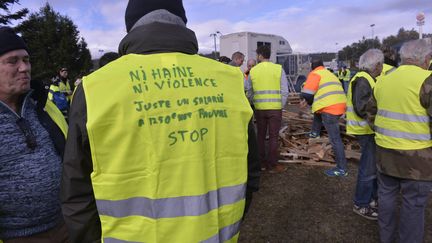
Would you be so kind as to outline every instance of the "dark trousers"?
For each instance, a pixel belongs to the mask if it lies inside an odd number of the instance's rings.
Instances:
[[[376,147],[373,133],[369,135],[357,135],[356,137],[360,145],[361,149],[361,156],[360,158],[358,172],[356,188],[354,199],[355,205],[362,207],[367,207],[372,199],[377,199],[377,174],[375,159],[375,153]]]
[[[347,94],[349,86],[349,82],[351,81],[343,81],[343,88],[345,93]]]
[[[326,113],[314,113],[314,117],[312,127],[312,132],[320,134],[323,124],[329,136],[330,142],[332,146],[335,156],[336,163],[338,168],[345,170],[347,169],[347,161],[345,155],[344,146],[341,137],[339,126],[339,115],[334,115]]]
[[[424,230],[424,214],[425,210],[432,186],[432,181],[420,181],[397,178],[378,173],[378,214],[378,218],[380,237],[382,243],[390,243],[394,242],[407,243],[419,243],[423,242]],[[397,221],[396,217],[397,203],[397,197],[400,193],[402,197],[402,205],[400,209],[399,228],[399,233],[397,230]]]
[[[69,241],[69,237],[66,226],[63,222],[52,229],[51,229],[45,232],[26,237],[16,238],[7,240],[3,240],[4,243],[68,243]]]
[[[282,116],[282,110],[256,110],[255,115],[257,126],[257,131],[258,149],[260,157],[261,165],[270,169],[276,165],[279,157],[279,146],[278,141],[279,131],[281,126]],[[267,158],[266,154],[265,145],[265,141],[267,130],[269,135],[268,145],[269,149]]]

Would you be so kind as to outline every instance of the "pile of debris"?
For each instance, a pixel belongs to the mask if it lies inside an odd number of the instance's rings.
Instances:
[[[283,113],[282,122],[283,126],[279,133],[281,141],[280,156],[279,162],[284,163],[295,163],[311,165],[326,166],[334,166],[335,157],[327,134],[324,128],[319,138],[308,138],[307,135],[310,132],[313,120],[313,115],[311,112],[310,107],[300,108],[300,97],[296,94],[291,94],[289,97],[288,104]],[[344,143],[346,158],[358,160],[360,159],[360,148],[354,136],[346,134],[345,129],[345,120],[341,118],[340,123],[342,139]]]

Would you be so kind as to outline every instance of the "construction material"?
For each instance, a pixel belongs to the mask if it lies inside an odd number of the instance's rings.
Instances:
[[[279,133],[281,142],[280,151],[280,163],[293,164],[291,163],[319,166],[334,166],[335,156],[327,134],[324,129],[323,129],[319,138],[308,138],[307,135],[310,132],[313,120],[313,115],[310,110],[310,107],[300,107],[301,98],[297,93],[288,97],[288,104],[282,114],[282,128]],[[345,149],[346,158],[349,159],[359,160],[361,155],[359,146],[354,136],[346,134],[345,129],[345,121],[342,117],[340,121],[341,135]]]

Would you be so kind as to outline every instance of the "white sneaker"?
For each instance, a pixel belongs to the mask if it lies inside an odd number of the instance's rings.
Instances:
[[[372,199],[372,200],[369,204],[369,205],[372,209],[376,209],[377,211],[378,207],[378,201],[374,199]]]

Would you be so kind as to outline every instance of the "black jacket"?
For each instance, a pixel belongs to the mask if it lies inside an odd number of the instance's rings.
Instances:
[[[63,212],[70,236],[71,242],[98,242],[101,238],[101,227],[99,218],[96,207],[90,176],[92,169],[92,160],[88,136],[86,128],[87,114],[85,95],[84,90],[80,84],[75,92],[69,115],[69,129],[64,158],[64,166],[61,193],[62,206]],[[156,22],[133,29],[120,43],[119,52],[122,55],[133,53],[138,54],[145,54],[175,52],[179,52],[189,54],[196,54],[198,50],[197,41],[194,32],[184,27]],[[248,195],[258,190],[259,183],[260,167],[258,159],[257,148],[254,131],[250,126],[249,131],[248,175],[247,190]]]
[[[357,78],[353,80],[351,84],[352,88],[352,102],[354,110],[357,116],[361,118],[366,119],[366,108],[369,101],[373,95],[373,90],[369,83],[369,82],[366,78],[362,77],[357,77]],[[372,78],[374,82],[376,82],[376,78]]]
[[[42,125],[48,132],[54,144],[56,150],[58,154],[62,156],[65,148],[65,138],[61,130],[58,126],[52,119],[45,110],[45,107],[48,95],[48,90],[44,86],[42,82],[36,81],[32,81],[31,86],[33,93],[31,94],[31,98],[36,101],[36,112],[39,119]]]

